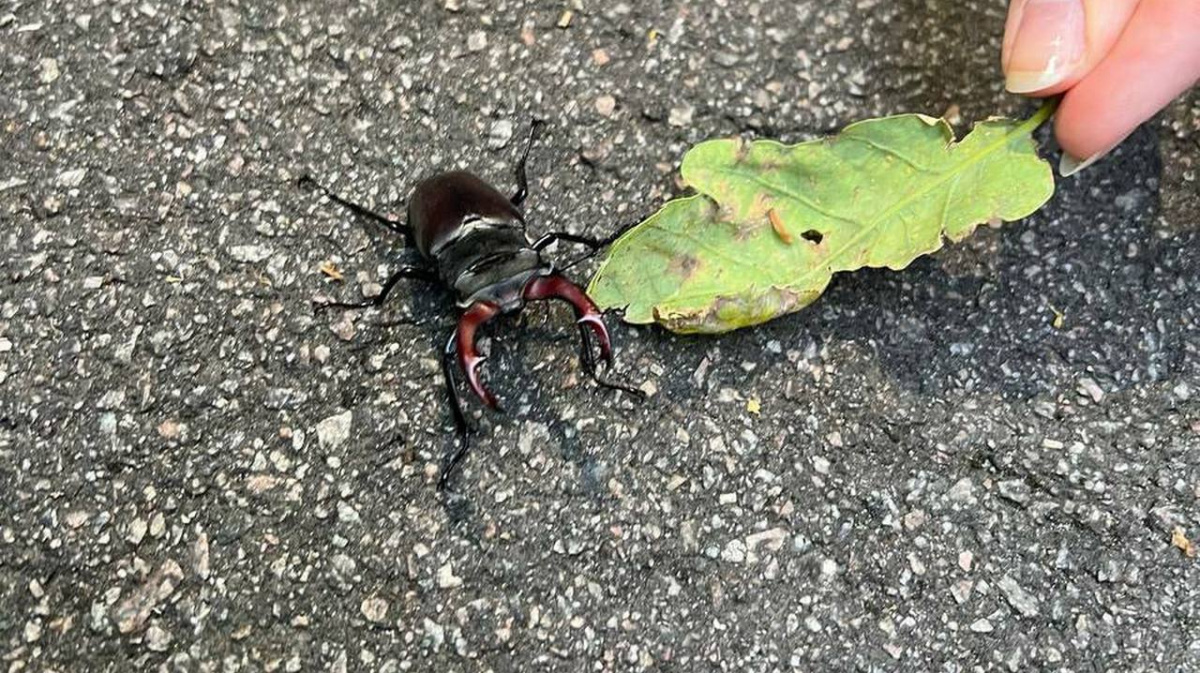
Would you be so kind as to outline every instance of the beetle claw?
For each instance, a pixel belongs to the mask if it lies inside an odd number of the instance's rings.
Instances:
[[[611,366],[613,359],[613,352],[611,339],[602,315],[595,303],[577,286],[559,275],[555,274],[534,280],[525,290],[524,295],[527,300],[539,300],[553,298],[564,300],[573,306],[578,324],[591,330],[598,339],[602,361]]]
[[[613,353],[610,336],[601,315],[597,312],[586,314],[577,320],[577,324],[586,326],[591,329],[598,339],[601,357],[601,360],[610,368],[613,364]]]
[[[465,376],[472,392],[489,408],[498,409],[497,398],[481,383],[478,369],[485,359],[478,354],[475,344],[475,335],[479,327],[499,314],[500,309],[497,305],[486,302],[475,302],[460,318],[457,329],[457,355],[458,363]]]
[[[488,407],[492,409],[496,409],[498,405],[495,395],[483,385],[479,377],[479,368],[486,359],[483,357],[468,357],[462,363],[469,387],[476,396]]]
[[[601,359],[609,369],[613,366],[614,358],[611,338],[601,312],[592,300],[579,287],[557,274],[553,274],[535,280],[526,287],[524,293],[525,299],[530,301],[554,298],[563,300],[571,304],[574,310],[582,341],[583,366],[588,375],[603,387],[623,391],[644,400],[646,396],[644,392],[631,386],[608,381],[597,373],[588,329],[598,340]]]

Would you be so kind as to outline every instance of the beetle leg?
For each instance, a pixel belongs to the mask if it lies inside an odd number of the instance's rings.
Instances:
[[[536,119],[532,122],[529,136],[523,153],[518,162],[515,171],[518,188],[516,193],[510,199],[512,204],[516,206],[521,206],[528,195],[528,187],[526,169],[527,161],[532,147],[538,136],[540,129],[546,122]]]
[[[356,214],[372,220],[386,228],[404,237],[407,246],[411,247],[415,244],[411,227],[366,207],[356,204],[337,194],[308,175],[303,175],[297,182],[298,186],[305,189],[315,189],[319,191],[332,201],[350,210]]]
[[[454,373],[457,349],[457,331],[452,334],[443,351],[442,368],[456,431],[457,445],[454,451],[447,458],[438,482],[438,491],[445,491],[450,478],[470,450],[469,435],[470,427],[463,410],[463,403],[458,390]]]
[[[532,301],[552,298],[556,298],[570,303],[574,310],[580,330],[583,350],[582,363],[586,372],[602,386],[624,391],[639,397],[644,397],[644,393],[636,388],[610,382],[599,376],[593,354],[591,341],[593,337],[598,341],[601,359],[611,367],[613,355],[610,335],[604,322],[602,314],[592,300],[577,286],[558,274],[537,278],[527,286],[524,293],[525,299]]]
[[[465,431],[457,433],[458,441],[457,448],[444,460],[445,464],[441,474],[438,479],[437,490],[443,492],[447,490],[450,480],[470,451],[470,445],[469,434]]]
[[[314,305],[314,311],[318,312],[331,308],[360,309],[379,306],[383,304],[390,293],[402,278],[410,278],[434,282],[438,280],[436,274],[422,267],[406,265],[400,268],[388,278],[379,294],[369,299],[359,302],[334,302],[318,303]]]
[[[592,335],[584,324],[579,326],[581,342],[581,365],[590,378],[600,386],[607,389],[621,391],[643,400],[647,397],[645,392],[633,386],[609,380],[598,372],[593,351]]]
[[[455,335],[457,360],[466,377],[468,385],[475,394],[488,408],[497,409],[497,401],[493,394],[484,387],[479,379],[478,368],[484,359],[478,355],[475,344],[475,337],[477,329],[500,313],[500,309],[497,305],[486,302],[475,302],[460,318]]]

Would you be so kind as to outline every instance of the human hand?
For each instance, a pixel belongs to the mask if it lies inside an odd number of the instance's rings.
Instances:
[[[1200,0],[1011,0],[1003,50],[1003,67],[1008,91],[1038,97],[1066,93],[1055,119],[1055,134],[1063,151],[1060,173],[1066,177],[1086,168],[1110,152],[1143,123],[1200,80]]]

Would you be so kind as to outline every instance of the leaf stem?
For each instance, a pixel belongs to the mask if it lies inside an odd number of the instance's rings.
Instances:
[[[1046,99],[1035,113],[1028,119],[1019,126],[1019,130],[1031,135],[1046,122],[1051,119],[1059,106],[1062,96],[1055,96]]]

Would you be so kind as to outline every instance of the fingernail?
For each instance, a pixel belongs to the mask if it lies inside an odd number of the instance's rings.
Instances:
[[[1006,68],[1006,88],[1013,93],[1031,93],[1056,85],[1070,75],[1076,65],[1083,59],[1085,46],[1085,15],[1081,0],[1028,0],[1022,7]]]
[[[1085,159],[1080,159],[1064,152],[1060,159],[1059,172],[1062,177],[1069,177],[1083,171],[1105,157],[1106,153],[1100,153]]]
[[[1121,137],[1106,148],[1093,154],[1088,157],[1081,159],[1064,151],[1060,159],[1059,168],[1060,175],[1065,178],[1079,173],[1105,158],[1124,142],[1132,133],[1132,131]]]

